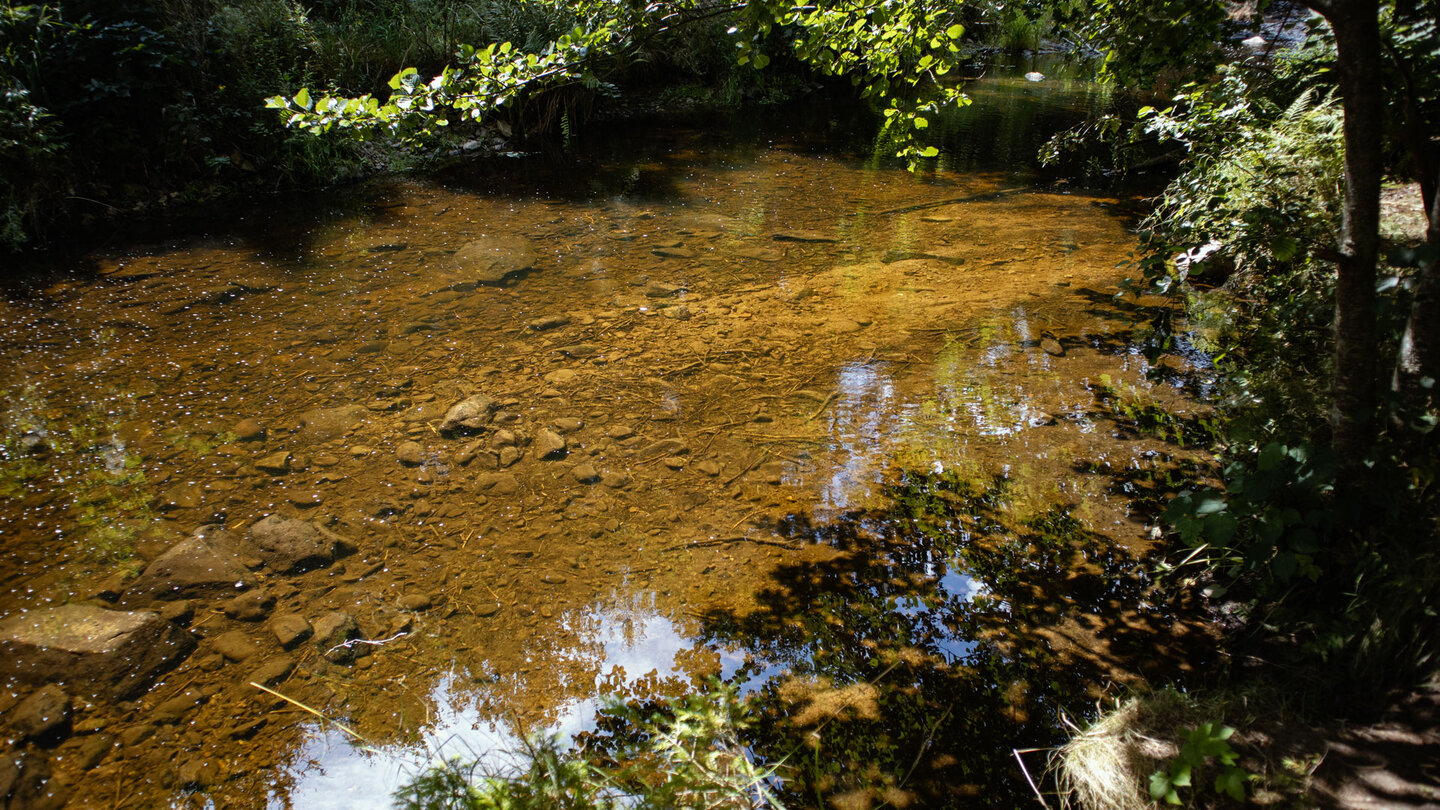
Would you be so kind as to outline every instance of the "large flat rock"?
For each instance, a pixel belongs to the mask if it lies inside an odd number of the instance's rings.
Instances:
[[[461,247],[454,255],[452,260],[456,278],[455,289],[472,288],[480,284],[496,284],[508,276],[531,269],[539,258],[529,239],[518,236],[487,236],[475,240]]]
[[[0,623],[0,678],[32,684],[64,684],[73,692],[118,698],[131,697],[149,687],[155,677],[183,659],[195,647],[191,636],[150,611],[114,611],[88,605],[69,604],[12,615]]]
[[[129,604],[145,604],[158,599],[181,599],[232,593],[255,586],[255,579],[239,557],[232,551],[234,542],[224,530],[203,527],[192,536],[174,546],[151,562],[126,590],[125,601]]]

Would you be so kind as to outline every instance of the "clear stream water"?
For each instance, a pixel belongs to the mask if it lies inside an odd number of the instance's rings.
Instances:
[[[741,681],[765,714],[758,751],[810,750],[800,803],[1018,806],[1026,793],[1010,750],[1053,742],[1063,713],[1081,714],[1109,685],[1167,677],[1197,661],[1188,644],[1204,630],[1145,596],[1146,487],[1188,464],[1186,452],[1117,418],[1114,402],[1196,413],[1182,360],[1165,357],[1158,380],[1136,344],[1133,305],[1116,302],[1117,265],[1134,245],[1119,212],[1130,200],[1039,183],[1030,168],[1037,144],[1107,97],[1080,79],[1026,82],[1017,64],[973,84],[974,106],[945,124],[951,145],[937,170],[916,176],[872,158],[853,113],[818,102],[737,122],[674,119],[590,136],[563,153],[475,161],[431,180],[382,180],[334,195],[270,204],[167,244],[116,244],[8,291],[0,306],[0,369],[6,496],[0,511],[0,615],[93,598],[201,525],[220,523],[238,531],[270,513],[319,522],[354,543],[356,553],[304,574],[256,573],[275,606],[255,622],[228,618],[218,600],[195,600],[188,626],[199,648],[137,700],[76,703],[70,735],[50,745],[5,741],[46,759],[73,807],[385,807],[393,789],[437,755],[500,760],[526,732],[596,732],[595,711],[607,694],[642,699],[681,693],[715,674]],[[353,615],[363,639],[354,662],[332,663],[309,641],[284,651],[269,626],[282,613],[314,620],[334,610]],[[533,250],[533,268],[497,284],[473,284],[459,254],[469,242],[499,237]],[[438,430],[448,408],[475,393],[499,403],[493,423],[466,436]],[[352,727],[364,743],[249,685],[255,670],[278,663],[275,690]],[[258,651],[237,661],[217,651],[214,639],[238,630]],[[564,438],[565,450],[538,457],[550,433]],[[0,701],[7,712],[27,691],[13,686]]]

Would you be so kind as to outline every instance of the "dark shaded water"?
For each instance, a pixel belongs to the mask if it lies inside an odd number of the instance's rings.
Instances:
[[[478,162],[437,179],[378,182],[333,200],[252,213],[199,239],[86,256],[99,272],[32,288],[0,304],[5,443],[0,614],[113,594],[123,609],[143,609],[111,575],[133,572],[204,523],[244,529],[270,513],[317,522],[351,542],[355,553],[309,572],[255,571],[272,604],[258,620],[233,619],[220,600],[197,600],[186,622],[199,648],[142,697],[116,704],[77,698],[70,734],[41,746],[11,738],[6,745],[47,759],[74,806],[385,806],[388,792],[435,755],[489,756],[532,729],[590,730],[600,696],[677,694],[716,674],[741,679],[771,713],[760,751],[814,750],[797,786],[849,806],[1021,803],[1026,789],[1009,751],[1054,740],[1062,711],[1080,712],[1110,684],[1168,677],[1193,659],[1181,648],[1203,631],[1146,598],[1147,482],[1186,464],[1183,452],[1116,419],[1116,407],[1195,410],[1179,384],[1151,381],[1127,311],[1114,302],[1119,262],[1134,244],[1115,210],[1129,200],[1033,186],[1027,160],[1040,136],[1104,97],[1084,82],[1031,82],[1003,72],[979,84],[939,171],[916,177],[872,159],[846,115],[812,105],[805,118],[659,125],[582,144],[560,157]],[[311,642],[284,651],[271,628],[282,614],[315,621],[338,610],[358,623],[354,661],[334,662]],[[477,284],[465,248],[498,239],[533,267],[498,284]],[[470,432],[439,429],[448,408],[476,393],[494,398],[493,419]],[[275,691],[350,725],[365,745],[249,683],[270,665]],[[239,632],[256,650],[239,659],[216,641]],[[8,712],[29,689],[15,686],[0,704]]]

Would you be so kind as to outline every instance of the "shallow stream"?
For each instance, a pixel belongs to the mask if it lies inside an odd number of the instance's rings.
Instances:
[[[1080,81],[1024,82],[1024,66],[983,81],[940,169],[916,176],[872,160],[843,118],[813,104],[802,120],[664,122],[574,145],[563,155],[481,160],[435,179],[378,181],[336,197],[272,205],[173,244],[114,246],[0,300],[5,502],[0,507],[0,616],[74,600],[144,610],[125,578],[203,525],[222,524],[238,535],[269,514],[315,522],[347,541],[338,560],[287,573],[251,559],[259,597],[247,613],[215,596],[168,609],[199,646],[146,693],[120,703],[75,698],[69,732],[43,745],[11,738],[6,745],[46,759],[72,807],[376,807],[432,756],[491,757],[534,730],[592,731],[601,697],[675,695],[716,674],[741,681],[776,718],[764,730],[773,752],[808,739],[805,798],[846,806],[1020,805],[1028,792],[1011,750],[1048,744],[1112,685],[1165,678],[1199,662],[1205,631],[1171,606],[1150,603],[1142,561],[1152,544],[1147,486],[1194,463],[1164,427],[1127,418],[1142,412],[1200,413],[1183,359],[1145,360],[1136,333],[1137,306],[1114,298],[1133,239],[1121,217],[1129,199],[1039,184],[1025,166],[1046,127],[1062,126],[1104,94]],[[338,611],[356,621],[348,656],[306,640],[282,649],[276,619],[293,613],[312,625]],[[491,399],[476,425],[441,429],[451,407],[477,394]],[[476,280],[476,250],[525,266],[496,284]],[[364,743],[250,683],[260,676],[281,695],[345,723]],[[0,694],[0,711],[14,708],[29,686]]]

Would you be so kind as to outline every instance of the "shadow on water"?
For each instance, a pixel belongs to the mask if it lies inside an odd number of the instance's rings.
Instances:
[[[781,566],[751,612],[711,611],[704,619],[703,638],[725,652],[728,675],[756,693],[766,718],[755,745],[790,778],[793,801],[848,806],[1021,806],[1030,791],[1010,751],[1054,745],[1062,738],[1065,717],[1081,717],[1108,683],[1164,682],[1205,659],[1206,637],[1198,624],[1147,600],[1151,586],[1138,559],[1078,522],[1064,506],[1020,518],[1010,506],[1007,479],[968,480],[955,473],[908,473],[884,491],[890,507],[852,512],[821,525],[798,513],[772,527],[779,538],[814,546],[807,562]]]

